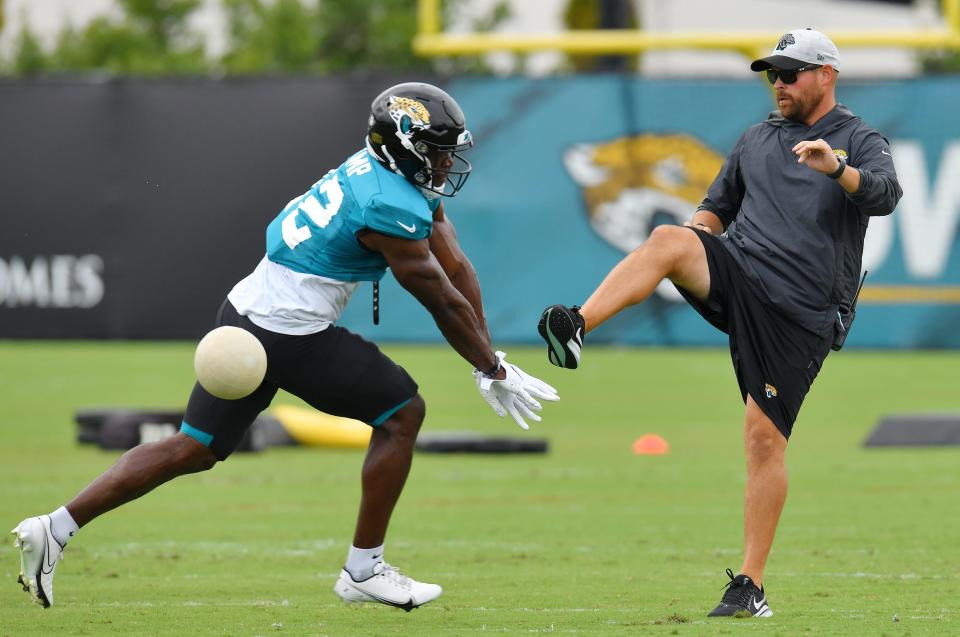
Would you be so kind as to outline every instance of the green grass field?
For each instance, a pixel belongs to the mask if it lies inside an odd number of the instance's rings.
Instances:
[[[581,635],[960,635],[960,448],[865,450],[860,443],[881,416],[889,413],[960,411],[960,354],[847,352],[831,355],[800,416],[790,448],[791,491],[765,578],[773,619],[706,620],[727,579],[722,570],[740,566],[743,467],[740,437],[742,406],[725,350],[587,349],[584,369],[573,372],[551,368],[540,350],[512,348],[510,359],[557,386],[563,402],[545,407],[544,421],[527,433],[494,416],[475,390],[468,366],[444,347],[387,347],[387,351],[418,379],[429,409],[424,431],[469,430],[487,434],[549,437],[551,448],[546,456],[418,455],[387,539],[387,559],[417,578],[444,585],[443,598],[409,614],[383,606],[345,607],[330,590],[349,546],[358,496],[361,452],[295,448],[237,455],[210,472],[180,479],[92,523],[74,539],[57,571],[54,608],[41,610],[16,585],[17,555],[7,535],[0,556],[0,635],[359,635],[454,635],[555,633]],[[192,344],[0,342],[0,521],[5,532],[25,516],[48,512],[66,501],[119,455],[74,444],[73,410],[101,406],[182,407],[192,382]],[[633,456],[632,441],[646,432],[658,432],[672,444],[669,456]],[[285,394],[277,402],[298,402]]]

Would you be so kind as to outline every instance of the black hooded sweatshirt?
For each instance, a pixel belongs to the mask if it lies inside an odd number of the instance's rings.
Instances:
[[[828,335],[836,325],[838,312],[846,317],[858,288],[864,237],[870,216],[890,215],[902,195],[887,140],[840,104],[811,126],[785,119],[778,111],[771,112],[767,120],[748,129],[737,142],[699,207],[718,215],[726,230],[720,239],[739,264],[749,282],[765,300],[789,320],[817,334]],[[861,181],[858,191],[850,195],[833,179],[798,162],[792,149],[799,141],[824,139],[837,154],[844,154],[848,164],[860,171]]]

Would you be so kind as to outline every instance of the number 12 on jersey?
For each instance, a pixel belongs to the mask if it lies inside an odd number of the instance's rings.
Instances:
[[[282,234],[284,242],[292,250],[304,241],[312,237],[312,232],[309,225],[297,225],[297,218],[303,215],[313,224],[321,229],[326,227],[339,210],[343,200],[343,193],[336,176],[336,171],[330,171],[305,194],[290,201],[281,213],[285,216],[281,223]]]

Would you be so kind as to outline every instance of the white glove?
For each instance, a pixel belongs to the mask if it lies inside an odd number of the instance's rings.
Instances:
[[[492,379],[476,369],[474,373],[478,388],[482,396],[498,416],[503,417],[508,413],[523,430],[530,429],[524,418],[528,418],[539,423],[542,417],[535,413],[543,408],[537,399],[549,401],[558,401],[559,397],[555,389],[546,383],[526,373],[518,367],[505,361],[506,353],[497,350],[496,355],[506,374],[504,379]]]

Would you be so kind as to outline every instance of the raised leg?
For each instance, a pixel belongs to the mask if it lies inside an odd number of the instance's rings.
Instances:
[[[585,321],[585,328],[588,333],[625,308],[639,303],[648,298],[658,284],[666,277],[701,300],[705,300],[709,292],[710,279],[705,250],[701,241],[692,229],[676,226],[662,225],[655,229],[648,240],[622,260],[606,277],[581,308],[580,313]]]

